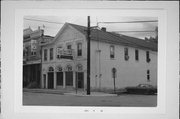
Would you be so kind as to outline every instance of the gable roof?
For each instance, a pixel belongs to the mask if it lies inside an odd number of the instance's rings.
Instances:
[[[100,30],[98,29],[91,29],[91,40],[102,42],[110,43],[113,44],[117,44],[127,46],[138,48],[149,49],[147,50],[157,51],[158,47],[157,49],[158,44],[152,42],[148,42],[144,40],[141,39],[128,36],[114,33]],[[47,43],[46,43],[42,45],[47,45],[52,43],[55,42],[63,30],[64,29],[69,25],[70,26],[74,28],[86,36],[87,36],[87,27],[83,26],[70,23],[65,23],[63,26],[54,38],[54,39]]]
[[[127,46],[142,48],[148,49],[150,50],[157,51],[158,47],[157,49],[158,44],[151,42],[146,41],[141,39],[128,36],[114,33],[100,30],[96,29],[92,29],[91,32],[91,40],[93,40],[97,41],[110,43],[119,44]],[[67,23],[82,33],[87,36],[87,27],[73,24],[69,23]]]

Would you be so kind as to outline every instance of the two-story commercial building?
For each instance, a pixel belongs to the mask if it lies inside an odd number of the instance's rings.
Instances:
[[[97,89],[102,90],[118,88],[123,88],[127,86],[133,86],[137,85],[141,83],[148,83],[153,85],[157,85],[157,44],[152,42],[148,42],[144,40],[132,37],[117,34],[106,31],[106,28],[102,28],[101,30],[97,29],[91,29],[91,54],[90,65],[91,63],[90,71],[91,69],[90,75],[91,89]],[[42,72],[41,87],[44,88],[54,89],[69,88],[79,88],[86,89],[87,83],[87,27],[82,26],[68,23],[65,23],[64,25],[57,34],[54,39],[49,42],[42,45]]]
[[[24,29],[23,34],[23,87],[32,87],[29,85],[34,85],[36,87],[40,87],[41,71],[41,45],[40,47],[41,42],[45,42],[50,39],[50,40],[54,37],[44,35],[44,30],[40,29],[40,27],[38,27],[38,29],[33,31],[30,27],[26,29]],[[35,84],[32,84],[33,83]]]

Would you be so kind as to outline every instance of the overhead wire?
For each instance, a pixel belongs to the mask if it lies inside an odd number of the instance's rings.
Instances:
[[[29,18],[24,18],[24,20],[36,21],[40,22],[44,22],[57,24],[65,24],[62,22],[56,22],[44,20],[35,19]]]
[[[149,22],[158,22],[158,20],[148,20],[146,21],[128,21],[116,22],[97,22],[99,23],[108,24],[121,23],[136,23]]]

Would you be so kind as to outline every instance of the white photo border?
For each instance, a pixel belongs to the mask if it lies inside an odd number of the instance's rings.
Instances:
[[[2,100],[2,114],[6,118],[9,116],[8,111],[13,115],[16,117],[21,116],[24,118],[32,118],[32,114],[43,118],[47,118],[50,116],[55,118],[64,116],[68,118],[73,118],[69,114],[76,115],[76,119],[79,116],[75,114],[90,115],[88,114],[103,115],[108,115],[103,118],[111,117],[112,116],[117,118],[120,116],[126,118],[138,117],[143,118],[145,114],[149,118],[153,118],[157,119],[167,117],[168,114],[167,109],[170,105],[167,104],[168,98],[171,94],[167,94],[169,93],[167,84],[171,85],[170,90],[176,84],[168,82],[171,80],[167,76],[172,76],[171,72],[168,72],[169,67],[168,62],[169,61],[168,56],[174,53],[168,54],[172,51],[177,50],[177,49],[178,45],[174,45],[178,38],[176,33],[169,33],[169,21],[168,17],[170,16],[169,11],[170,13],[175,9],[167,7],[169,4],[173,7],[176,6],[174,3],[162,2],[163,5],[157,5],[156,2],[152,3],[138,2],[92,2],[88,3],[84,2],[80,2],[79,7],[75,6],[79,3],[77,1],[73,3],[71,2],[20,2],[20,4],[15,3],[11,2],[5,3],[7,2],[2,3],[4,11],[2,11],[3,15],[7,18],[8,14],[11,19],[6,21],[7,20],[2,19],[2,22],[8,23],[12,22],[6,28],[11,29],[9,33],[3,24],[2,25],[2,66],[4,69],[2,72],[2,77],[4,82],[2,84],[3,93]],[[158,17],[158,79],[158,88],[157,103],[157,107],[90,107],[82,106],[84,107],[66,106],[22,106],[22,67],[23,31],[23,17],[27,15],[40,16],[65,16],[72,15],[72,13],[80,13],[80,15],[102,15],[102,13],[119,15],[121,12],[121,16],[128,16],[135,17],[139,16],[148,17]],[[173,60],[175,67],[175,72],[178,68],[175,64],[177,64],[177,60]],[[173,34],[175,40],[168,40],[169,36],[173,38]],[[176,72],[175,75],[175,83],[178,79]],[[11,105],[6,108],[4,107],[7,103]],[[10,49],[12,52],[8,52],[4,49]],[[171,107],[176,112],[179,110],[175,108]],[[4,10],[9,10],[6,15]],[[172,101],[177,102],[177,99],[172,99]],[[13,35],[8,37],[6,33]],[[5,55],[12,54],[12,57]],[[9,70],[5,70],[5,68],[10,68]],[[4,86],[11,87],[8,89]],[[171,50],[167,49],[171,46]],[[174,94],[178,94],[176,90]],[[57,6],[58,5],[62,6],[62,8]],[[3,41],[6,37],[6,41],[7,42]],[[176,55],[175,58],[180,58]],[[173,97],[178,98],[177,95]],[[39,6],[36,4],[42,4]],[[49,4],[49,7],[45,6]],[[175,55],[178,53],[175,51]],[[175,112],[169,112],[172,114]],[[12,43],[11,45],[7,43]],[[20,5],[24,5],[23,7]],[[175,23],[177,22],[175,19]],[[95,112],[92,110],[96,110]],[[9,58],[6,60],[4,59]]]

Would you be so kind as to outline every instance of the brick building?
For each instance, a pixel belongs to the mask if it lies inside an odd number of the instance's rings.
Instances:
[[[36,30],[33,31],[30,27],[26,29],[24,29],[23,34],[23,87],[40,87],[41,69],[41,45],[40,47],[41,42],[47,42],[45,41],[50,40],[54,37],[44,35],[44,30],[40,29],[40,27]]]

